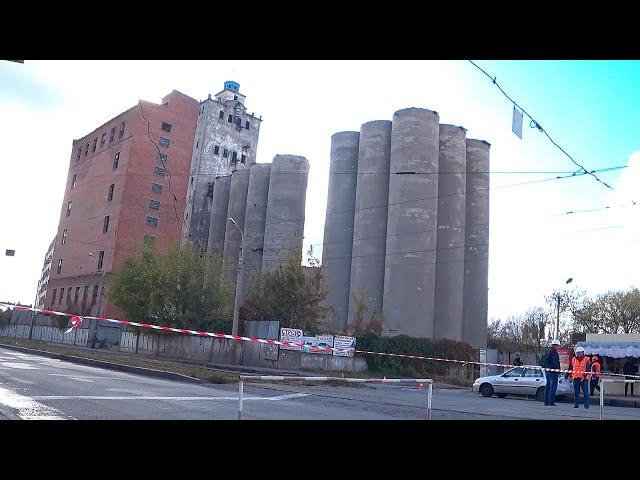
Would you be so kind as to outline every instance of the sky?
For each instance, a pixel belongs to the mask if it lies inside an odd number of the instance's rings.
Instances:
[[[277,153],[303,155],[311,162],[307,196],[304,251],[312,244],[315,255],[321,257],[328,182],[330,136],[342,130],[356,131],[367,121],[392,118],[394,112],[411,106],[439,111],[441,122],[465,126],[468,138],[486,139],[491,145],[489,291],[489,318],[505,318],[544,303],[544,297],[573,277],[572,287],[591,294],[638,285],[640,233],[640,126],[634,116],[640,109],[640,61],[477,61],[521,107],[531,114],[558,144],[589,170],[619,166],[627,168],[597,174],[615,190],[609,190],[588,175],[521,185],[572,173],[578,168],[525,118],[522,140],[511,132],[513,106],[488,78],[467,61],[28,61],[23,64],[0,61],[0,126],[2,181],[0,188],[0,300],[32,304],[46,251],[56,232],[62,203],[72,142],[143,99],[159,103],[162,97],[174,89],[201,100],[220,91],[226,79],[239,82],[248,110],[263,116],[256,161],[269,163]],[[6,249],[16,249],[15,257],[3,256]],[[565,173],[507,173],[503,172],[561,172]]]

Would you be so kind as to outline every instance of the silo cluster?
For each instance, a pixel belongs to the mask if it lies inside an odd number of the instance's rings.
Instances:
[[[290,256],[302,257],[302,239],[304,228],[306,193],[309,165],[307,158],[291,155],[276,155],[272,163],[257,163],[247,169],[234,171],[230,176],[217,177],[214,182],[208,246],[208,253],[221,257],[223,273],[235,290],[241,246],[242,246],[244,286],[241,298],[245,298],[249,289],[253,287],[263,271],[269,271],[287,263]],[[229,218],[233,219],[242,231],[235,227]]]
[[[383,314],[383,334],[464,341],[477,348],[486,347],[488,280],[489,143],[466,138],[466,129],[457,126],[440,124],[438,113],[427,109],[409,108],[395,112],[392,121],[375,121],[362,124],[360,132],[340,132],[332,136],[330,174],[323,253],[323,268],[328,290],[326,305],[331,308],[333,327],[343,330],[354,324],[357,309],[364,299],[367,311],[365,319],[370,320],[373,314]]]

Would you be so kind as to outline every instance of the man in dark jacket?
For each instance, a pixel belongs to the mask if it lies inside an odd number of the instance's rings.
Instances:
[[[629,380],[637,380],[632,376],[628,375],[636,375],[636,366],[633,361],[633,357],[628,357],[623,367],[623,374],[628,376],[624,377]],[[631,396],[634,396],[634,383],[629,382],[625,382],[625,396],[629,395],[628,394],[628,388],[630,384]]]
[[[545,395],[545,406],[555,406],[555,401],[558,382],[558,376],[559,372],[545,371],[546,378]],[[544,369],[551,369],[560,370],[560,363],[558,351],[557,351],[560,347],[560,343],[558,339],[552,339],[551,346],[544,359],[543,364]]]

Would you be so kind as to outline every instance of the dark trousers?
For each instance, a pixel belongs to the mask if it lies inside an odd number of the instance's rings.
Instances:
[[[630,385],[631,392],[631,396],[635,395],[634,394],[634,384],[632,383],[626,383],[625,381],[625,396],[627,396],[628,388]]]
[[[546,372],[546,380],[547,382],[545,388],[545,405],[555,405],[555,401],[557,388],[558,384],[558,373],[552,373]]]
[[[590,380],[590,395],[593,396],[596,389],[599,391],[600,391],[599,382],[599,378],[595,378]]]
[[[588,381],[579,379],[573,379],[574,387],[574,407],[579,407],[580,399],[580,390],[582,389],[584,397],[584,404],[585,408],[589,408],[589,403],[590,399],[589,394],[589,388]]]

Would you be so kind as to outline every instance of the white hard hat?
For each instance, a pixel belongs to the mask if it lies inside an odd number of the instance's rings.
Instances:
[[[582,352],[580,353],[584,353],[584,348],[579,346],[579,347],[576,348],[575,351],[576,354]]]
[[[560,341],[558,339],[554,339],[551,341],[551,345],[560,345]]]

